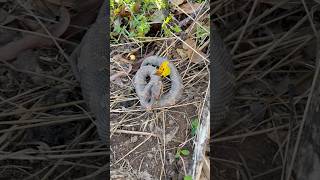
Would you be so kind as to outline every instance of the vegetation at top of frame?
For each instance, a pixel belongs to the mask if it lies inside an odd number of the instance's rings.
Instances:
[[[161,24],[162,35],[170,36],[172,32],[176,33],[181,31],[180,27],[174,22],[173,14],[164,13],[169,10],[169,3],[165,0],[110,0],[111,18],[111,39],[114,40],[120,39],[121,36],[126,36],[130,38],[145,37],[150,31],[152,24]]]

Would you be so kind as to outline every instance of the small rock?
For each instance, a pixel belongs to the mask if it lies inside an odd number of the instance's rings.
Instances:
[[[131,142],[133,143],[137,142],[138,138],[137,136],[133,136],[132,138],[131,136]]]
[[[153,157],[153,155],[149,153],[148,152],[147,157],[150,159],[154,158]]]
[[[154,123],[153,122],[149,123],[148,127],[149,125],[149,129],[152,133],[154,130]]]

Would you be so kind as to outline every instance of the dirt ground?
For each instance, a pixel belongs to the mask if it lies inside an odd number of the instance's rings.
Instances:
[[[215,9],[213,13],[213,20],[218,27],[233,56],[233,61],[236,73],[236,90],[234,99],[230,107],[230,112],[226,120],[225,126],[216,133],[212,141],[214,145],[213,169],[214,179],[220,180],[247,179],[267,180],[274,179],[287,179],[288,172],[292,171],[290,179],[295,179],[295,169],[289,166],[292,157],[292,149],[297,139],[299,124],[301,122],[307,101],[308,94],[314,74],[316,65],[317,46],[315,34],[312,28],[318,29],[320,24],[319,13],[316,8],[319,4],[315,1],[307,1],[305,6],[301,0],[277,1],[267,0],[253,1],[217,0],[213,2]]]

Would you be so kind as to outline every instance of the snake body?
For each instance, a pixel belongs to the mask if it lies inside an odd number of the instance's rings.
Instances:
[[[182,94],[183,86],[181,77],[178,71],[172,62],[169,62],[169,66],[171,71],[170,75],[171,85],[170,90],[166,93],[160,96],[162,85],[161,79],[159,76],[155,75],[156,67],[158,67],[167,59],[163,57],[152,56],[145,59],[142,63],[134,78],[134,85],[141,104],[144,108],[149,109],[157,107],[161,107],[170,106],[176,104],[180,98]],[[150,77],[150,81],[148,83],[146,80],[147,77]]]
[[[109,79],[107,69],[106,70],[107,64],[106,50],[108,46],[106,42],[107,32],[108,34],[106,23],[106,1],[104,1],[96,21],[88,31],[80,44],[72,54],[70,58],[71,60],[72,68],[77,78],[80,82],[83,96],[97,120],[96,124],[99,136],[103,142],[107,143],[107,107],[107,88]],[[213,47],[211,52],[213,76],[212,80],[213,88],[213,118],[212,122],[215,129],[221,126],[224,120],[228,105],[232,99],[234,88],[233,66],[232,63],[231,56],[225,47],[215,27],[213,27],[211,31],[213,35],[211,41],[213,41]],[[171,72],[170,79],[177,79],[171,86],[171,90],[160,99],[154,106],[160,107],[174,104],[179,98],[182,93],[183,86],[181,77],[172,63],[170,63]],[[156,57],[152,56],[144,61],[141,66],[145,66],[148,64],[152,64],[158,66],[163,62],[163,58]],[[158,89],[154,87],[152,96],[157,96]]]
[[[234,89],[234,84],[233,67],[231,55],[224,45],[223,41],[214,25],[211,29],[212,36],[211,37],[211,41],[213,41],[212,45],[213,45],[210,55],[212,63],[212,84],[213,90],[212,94],[213,112],[212,111],[213,117],[212,121],[214,130],[215,130],[222,126],[225,122],[226,113],[229,109],[227,108],[233,97]]]
[[[82,94],[90,109],[93,113],[96,119],[96,125],[98,133],[103,143],[107,143],[107,105],[107,92],[108,78],[109,80],[107,69],[106,70],[107,64],[106,49],[109,47],[106,40],[108,31],[106,21],[106,2],[105,0],[100,9],[99,14],[96,21],[87,32],[82,40],[80,44],[72,54],[70,58],[73,71],[81,85]]]

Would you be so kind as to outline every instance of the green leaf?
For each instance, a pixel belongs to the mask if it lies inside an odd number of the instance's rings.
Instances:
[[[180,27],[177,25],[176,25],[171,29],[175,32],[178,33],[182,31]]]
[[[181,150],[181,154],[185,156],[188,156],[190,154],[189,150],[183,149],[185,150]]]
[[[184,180],[192,180],[192,176],[188,175],[186,176],[184,176]]]
[[[165,0],[155,0],[156,6],[157,4],[158,9],[165,9],[167,5]]]
[[[172,19],[173,18],[171,14],[168,16],[167,16],[164,22],[164,24],[168,24]]]
[[[198,120],[198,118],[194,118],[191,123],[191,135],[194,136],[195,135],[199,125]]]
[[[181,149],[179,148],[178,148],[176,153],[175,156],[176,159],[180,158],[181,154],[180,156],[181,153]]]

